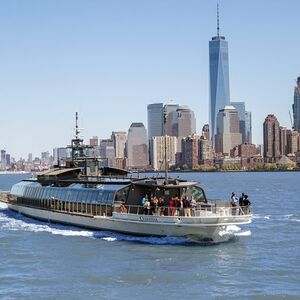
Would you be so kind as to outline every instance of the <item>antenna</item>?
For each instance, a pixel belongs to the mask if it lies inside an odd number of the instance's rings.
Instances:
[[[219,3],[217,3],[217,37],[219,37],[219,29],[220,31],[219,22]]]

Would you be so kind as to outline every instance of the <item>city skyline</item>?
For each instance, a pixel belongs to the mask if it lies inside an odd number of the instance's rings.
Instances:
[[[100,1],[90,1],[86,3],[79,1],[44,1],[40,3],[33,1],[25,2],[4,2],[0,3],[0,33],[2,37],[2,46],[0,52],[2,59],[0,94],[2,112],[0,120],[0,147],[17,158],[32,153],[36,156],[45,151],[68,144],[73,134],[74,112],[79,110],[85,143],[93,135],[108,139],[112,131],[127,131],[132,122],[142,122],[147,125],[147,105],[156,102],[167,102],[171,99],[178,103],[187,104],[196,114],[198,135],[209,119],[209,75],[208,42],[216,33],[216,3],[170,1],[145,3],[134,1],[108,3]],[[254,144],[262,143],[262,124],[266,115],[274,112],[283,126],[291,127],[288,111],[292,109],[295,81],[299,74],[297,40],[291,38],[297,36],[297,11],[300,5],[297,1],[271,1],[244,3],[234,0],[220,3],[220,32],[229,41],[230,63],[230,93],[232,102],[244,101],[252,115]],[[288,46],[293,39],[293,47]]]

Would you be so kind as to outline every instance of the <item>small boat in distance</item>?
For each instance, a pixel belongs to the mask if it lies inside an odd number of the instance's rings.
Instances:
[[[208,200],[202,187],[196,182],[169,178],[166,170],[165,177],[130,177],[125,170],[110,168],[99,168],[95,158],[90,159],[84,156],[85,147],[78,135],[77,116],[76,112],[76,134],[71,146],[72,152],[72,158],[66,167],[61,166],[39,174],[34,178],[24,180],[14,185],[9,193],[0,193],[0,201],[5,202],[9,208],[27,216],[47,221],[73,225],[96,230],[107,230],[136,235],[149,236],[180,236],[198,240],[213,241],[222,241],[222,233],[231,225],[250,224],[252,216],[249,207],[231,207],[229,201]],[[88,174],[87,170],[97,169],[98,176]]]

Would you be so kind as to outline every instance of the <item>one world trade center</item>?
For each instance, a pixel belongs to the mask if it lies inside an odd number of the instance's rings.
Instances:
[[[220,109],[223,109],[226,105],[230,105],[229,77],[228,47],[228,43],[225,39],[225,37],[219,35],[219,10],[217,6],[217,35],[209,41],[209,59],[210,81],[210,134],[211,132],[210,138],[215,146],[215,136],[217,132],[217,115]]]

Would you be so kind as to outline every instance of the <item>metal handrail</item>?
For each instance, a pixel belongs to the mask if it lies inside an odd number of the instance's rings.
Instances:
[[[222,206],[209,205],[209,204],[202,205],[197,204],[196,206],[188,208],[184,208],[164,206],[146,207],[139,205],[124,205],[125,209],[120,208],[122,204],[115,204],[113,207],[113,211],[119,213],[140,215],[149,215],[169,217],[179,216],[186,217],[193,217],[214,216],[212,217],[221,216],[233,216],[250,215],[250,206],[238,206],[232,207],[225,204]]]

